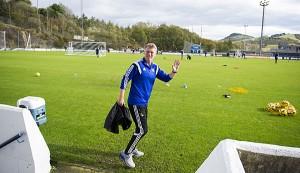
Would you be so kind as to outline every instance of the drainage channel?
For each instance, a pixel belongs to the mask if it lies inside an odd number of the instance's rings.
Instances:
[[[53,164],[52,162],[51,171],[50,173],[108,173],[107,171],[92,167],[84,165],[74,164],[68,163],[56,162]]]

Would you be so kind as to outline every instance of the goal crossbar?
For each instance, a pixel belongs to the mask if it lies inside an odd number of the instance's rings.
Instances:
[[[95,56],[96,54],[96,49],[98,49],[99,56],[106,56],[106,42],[87,42],[81,41],[83,42],[77,41],[79,42],[72,41],[74,42],[69,42],[69,44],[66,51],[66,55],[78,55],[91,56]]]

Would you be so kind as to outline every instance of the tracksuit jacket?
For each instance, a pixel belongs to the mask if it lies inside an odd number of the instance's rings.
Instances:
[[[126,72],[122,79],[120,89],[125,89],[129,81],[132,80],[131,85],[130,92],[128,98],[128,104],[133,105],[143,106],[147,106],[152,90],[156,78],[157,78],[165,82],[167,82],[171,80],[172,79],[169,75],[159,68],[159,66],[153,63],[151,65],[147,64],[146,60],[143,58],[133,63]]]
[[[132,122],[129,110],[125,105],[121,106],[117,103],[115,103],[108,114],[104,124],[104,128],[105,128],[110,132],[118,134],[119,132],[119,127],[117,126],[121,125],[124,131],[130,128]]]

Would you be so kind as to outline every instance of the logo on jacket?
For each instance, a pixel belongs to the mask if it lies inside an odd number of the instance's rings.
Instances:
[[[146,71],[145,67],[144,66],[143,71]]]

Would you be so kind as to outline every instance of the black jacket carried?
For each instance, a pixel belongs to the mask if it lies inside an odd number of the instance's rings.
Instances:
[[[124,131],[125,130],[129,129],[129,128],[131,124],[132,123],[130,114],[129,109],[124,106],[125,105],[121,106],[117,103],[115,103],[112,107],[107,116],[104,124],[104,128],[105,128],[110,132],[118,134],[119,132],[119,127],[117,126],[121,125]]]

